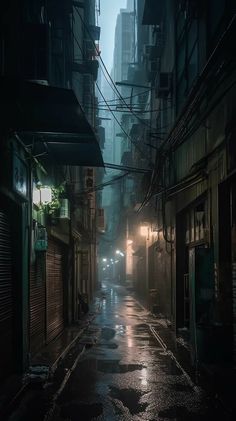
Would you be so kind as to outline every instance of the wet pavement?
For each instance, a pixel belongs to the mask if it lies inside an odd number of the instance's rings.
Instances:
[[[217,400],[213,399],[201,388],[196,386],[158,336],[159,324],[135,299],[124,287],[107,282],[102,285],[101,305],[99,313],[82,337],[80,343],[85,349],[67,382],[57,395],[54,411],[48,419],[55,421],[118,420],[220,420],[230,420],[234,418],[221,407]]]

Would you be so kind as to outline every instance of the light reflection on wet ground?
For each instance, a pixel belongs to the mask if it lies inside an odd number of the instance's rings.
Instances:
[[[75,421],[80,420],[164,420],[222,420],[222,414],[214,406],[214,402],[208,400],[203,392],[197,393],[190,385],[180,369],[176,364],[157,342],[148,329],[148,323],[153,322],[148,314],[125,289],[120,286],[107,283],[103,285],[101,310],[86,335],[94,345],[88,348],[76,368],[59,400],[59,405],[61,410],[60,419]]]

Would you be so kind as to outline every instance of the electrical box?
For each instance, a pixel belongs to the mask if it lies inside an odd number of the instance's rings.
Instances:
[[[48,243],[47,232],[45,227],[38,227],[36,232],[34,248],[36,252],[37,250],[38,252],[42,251],[47,251],[48,247]]]
[[[69,200],[67,199],[63,199],[61,200],[60,215],[60,219],[70,219],[70,207]]]

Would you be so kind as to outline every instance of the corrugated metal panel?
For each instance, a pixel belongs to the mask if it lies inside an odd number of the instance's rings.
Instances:
[[[49,342],[54,338],[62,331],[64,323],[63,316],[63,278],[62,271],[63,273],[62,261],[63,249],[60,243],[51,238],[48,243],[48,248],[46,260],[46,288],[47,322],[47,342]]]
[[[176,176],[178,182],[183,178],[187,176],[195,163],[202,159],[206,155],[205,134],[204,129],[199,129],[189,140],[184,143],[176,150],[175,156]]]
[[[0,211],[0,336],[1,340],[0,355],[0,378],[4,377],[12,371],[13,367],[13,298],[12,275],[12,250],[10,226],[8,219],[4,212]]]
[[[46,319],[45,315],[46,311],[46,303],[45,276],[44,274],[45,260],[41,253],[37,257],[35,263],[31,265],[30,276],[30,350],[33,355],[37,351],[44,345],[45,341],[46,331],[45,333],[46,325]]]

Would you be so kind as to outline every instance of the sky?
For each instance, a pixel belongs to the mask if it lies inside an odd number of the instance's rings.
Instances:
[[[99,24],[101,28],[100,47],[101,55],[109,73],[112,67],[113,55],[114,43],[114,39],[116,20],[118,14],[121,8],[126,8],[127,0],[100,0],[101,7],[101,14],[99,18]]]

